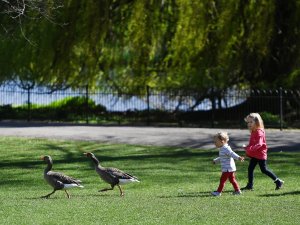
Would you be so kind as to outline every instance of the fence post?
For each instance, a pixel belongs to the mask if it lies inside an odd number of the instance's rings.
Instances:
[[[215,126],[215,115],[216,105],[215,98],[216,100],[215,95],[215,93],[213,87],[212,89],[212,95],[210,99],[210,100],[212,104],[211,115],[211,128],[214,128]]]
[[[281,86],[280,89],[279,94],[280,108],[280,131],[282,131],[283,127],[283,106],[282,102],[283,103],[282,88]]]
[[[85,95],[86,93],[85,98],[86,102],[85,106],[86,104],[85,114],[86,120],[86,124],[89,124],[89,89],[87,84],[85,90],[86,88],[85,92],[86,91]]]
[[[30,88],[27,88],[27,121],[28,123],[31,119],[31,104],[30,99],[31,101],[30,97],[31,98],[30,92]]]
[[[147,126],[151,125],[150,124],[150,88],[147,84],[146,90],[147,94],[146,92],[147,96]]]
[[[215,99],[213,96],[212,101],[212,107],[211,122],[211,127],[214,128],[215,120]]]

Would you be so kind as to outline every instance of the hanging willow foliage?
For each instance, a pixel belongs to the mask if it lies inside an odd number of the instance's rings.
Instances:
[[[296,0],[259,0],[204,0],[200,1],[180,0],[92,0],[88,1],[66,0],[55,17],[55,22],[42,18],[39,24],[32,20],[26,20],[19,35],[14,38],[1,38],[1,51],[0,60],[1,72],[0,81],[15,79],[31,80],[41,85],[68,86],[74,87],[88,85],[92,88],[113,88],[124,91],[145,91],[147,86],[163,89],[182,88],[206,93],[212,90],[221,90],[237,85],[249,85],[253,87],[274,87],[280,84],[289,87],[297,87],[299,83],[299,59],[300,3]]]

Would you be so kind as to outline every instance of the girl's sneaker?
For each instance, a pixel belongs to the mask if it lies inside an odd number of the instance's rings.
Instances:
[[[248,191],[246,190],[253,191],[253,186],[248,184],[244,187],[240,189],[244,191],[246,191],[244,190]]]
[[[215,191],[211,193],[213,196],[221,196],[221,193],[217,191]]]
[[[277,190],[281,189],[284,183],[284,181],[279,179],[278,179],[274,182],[276,185],[275,191],[276,190]]]

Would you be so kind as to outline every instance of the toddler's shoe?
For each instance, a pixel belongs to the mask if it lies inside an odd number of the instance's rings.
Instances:
[[[279,179],[278,179],[274,182],[276,185],[275,191],[276,190],[277,190],[281,189],[284,183],[284,181]]]
[[[221,196],[221,193],[217,191],[215,191],[211,193],[213,196]]]
[[[231,194],[236,195],[241,195],[242,194],[241,190],[237,190],[239,191],[235,191]]]

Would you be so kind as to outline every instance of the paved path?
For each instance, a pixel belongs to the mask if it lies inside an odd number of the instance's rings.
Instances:
[[[106,142],[113,143],[123,143],[141,145],[168,146],[179,147],[186,147],[208,149],[214,148],[212,137],[219,129],[187,128],[144,127],[132,127],[100,126],[68,125],[56,125],[29,123],[18,123],[0,122],[0,136],[17,136],[37,138],[44,138],[70,140],[85,140]],[[299,140],[300,134],[300,130],[286,130],[282,131],[276,130],[266,130],[267,138],[267,143],[271,151],[300,151],[300,144]],[[230,144],[234,149],[238,150],[243,144],[247,144],[249,137],[249,131],[245,129],[226,129],[230,136]]]

